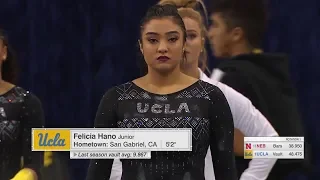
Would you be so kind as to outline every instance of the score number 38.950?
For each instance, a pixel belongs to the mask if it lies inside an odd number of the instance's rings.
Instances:
[[[289,144],[289,148],[301,148],[302,149],[303,148],[303,144]]]

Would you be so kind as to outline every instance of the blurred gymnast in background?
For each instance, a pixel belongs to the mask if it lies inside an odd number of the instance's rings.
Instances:
[[[176,7],[172,5],[155,5],[149,9],[141,23],[140,49],[147,65],[147,75],[111,89],[105,94],[99,106],[95,122],[95,128],[160,128],[192,128],[193,139],[191,152],[152,152],[151,160],[140,160],[126,159],[122,160],[123,170],[121,180],[204,180],[204,167],[208,146],[210,145],[212,153],[213,166],[217,170],[215,175],[217,180],[237,180],[235,169],[233,147],[233,134],[234,128],[232,116],[227,100],[221,91],[215,86],[182,73],[180,67],[181,62],[185,55],[186,30],[183,21],[179,15]],[[87,180],[102,180],[109,179],[112,167],[113,160],[91,160],[88,173]],[[171,108],[164,108],[164,104],[170,104]]]
[[[0,163],[0,180],[41,180],[41,168],[44,162],[43,157],[43,152],[32,152],[31,147],[31,128],[42,128],[44,125],[44,116],[41,104],[39,100],[36,96],[20,87],[16,86],[17,74],[17,68],[13,52],[3,31],[0,31],[0,65],[1,69],[0,78]]]
[[[210,79],[203,73],[206,69],[207,54],[205,49],[206,29],[202,19],[201,14],[194,9],[202,10],[206,9],[203,3],[195,0],[162,0],[159,4],[175,4],[179,9],[179,13],[183,20],[186,27],[187,36],[186,45],[186,52],[185,61],[182,61],[181,66],[182,72],[190,76],[218,86],[227,98],[233,116],[235,128],[235,137],[234,150],[236,155],[243,157],[244,151],[243,137],[242,132],[247,136],[261,136],[265,137],[270,136],[277,136],[277,133],[267,120],[252,104],[247,98],[226,85]],[[266,179],[276,160],[277,159],[254,159],[248,168],[241,176],[240,180],[249,180],[253,177],[260,180]],[[210,149],[209,147],[206,158],[205,175],[206,180],[215,180]],[[120,160],[115,159],[110,180],[121,180],[121,173],[122,169]]]

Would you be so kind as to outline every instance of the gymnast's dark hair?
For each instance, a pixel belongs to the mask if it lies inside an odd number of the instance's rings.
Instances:
[[[145,24],[154,19],[169,18],[171,18],[181,29],[183,33],[183,40],[185,43],[187,35],[185,26],[183,21],[179,14],[176,6],[171,4],[159,5],[158,4],[149,8],[147,12],[140,22],[140,36],[139,40],[141,44],[142,42],[141,37],[142,39],[142,34]],[[146,74],[147,70],[147,66],[143,58],[141,58],[139,66],[140,66],[142,74]],[[139,52],[139,53],[141,57],[140,49]]]
[[[1,68],[1,75],[3,80],[13,84],[16,84],[18,79],[18,69],[17,62],[15,56],[15,52],[14,54],[13,50],[8,41],[8,39],[4,31],[0,29],[0,40],[4,41],[3,42],[3,45],[7,47],[7,55],[6,60],[2,63]]]

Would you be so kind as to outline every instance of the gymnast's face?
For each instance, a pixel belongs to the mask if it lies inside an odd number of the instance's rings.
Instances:
[[[139,42],[141,51],[148,66],[148,71],[153,70],[162,73],[166,73],[172,71],[176,68],[180,68],[180,63],[183,57],[184,41],[183,33],[182,28],[178,25],[170,18],[162,18],[160,19],[153,19],[146,23],[143,28],[141,34],[141,39]]]
[[[202,36],[201,28],[199,22],[196,21],[196,20],[186,17],[182,19],[183,20],[186,27],[187,34],[186,49],[185,54],[186,52],[186,63],[183,63],[184,67],[189,66],[187,65],[192,65],[196,64],[196,68],[198,66],[198,62],[200,55],[201,52],[204,46],[204,39]]]

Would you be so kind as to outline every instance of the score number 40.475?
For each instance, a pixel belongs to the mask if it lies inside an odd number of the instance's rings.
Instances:
[[[303,156],[303,152],[289,152],[289,155],[294,157],[295,156],[300,157],[298,156]]]

